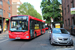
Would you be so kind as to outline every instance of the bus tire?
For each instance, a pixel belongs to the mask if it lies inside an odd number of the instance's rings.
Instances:
[[[36,38],[36,34],[35,32],[35,36]]]

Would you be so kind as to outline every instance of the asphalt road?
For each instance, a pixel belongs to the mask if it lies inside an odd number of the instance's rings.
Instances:
[[[72,36],[72,38],[74,42],[74,46],[61,46],[55,45],[51,45],[49,39],[49,34],[46,30],[46,33],[38,37],[31,40],[19,40],[9,39],[8,34],[6,34],[0,35],[0,50],[75,50],[75,36]]]

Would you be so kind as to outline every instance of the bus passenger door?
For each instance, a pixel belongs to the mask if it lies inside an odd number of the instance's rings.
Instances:
[[[40,25],[41,33],[42,35],[42,23],[40,21]]]
[[[30,20],[30,34],[31,38],[34,38],[34,21],[32,20]]]

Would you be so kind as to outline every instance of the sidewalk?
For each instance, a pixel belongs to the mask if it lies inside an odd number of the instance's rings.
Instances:
[[[7,31],[0,33],[0,35],[4,34],[8,34],[8,29]]]

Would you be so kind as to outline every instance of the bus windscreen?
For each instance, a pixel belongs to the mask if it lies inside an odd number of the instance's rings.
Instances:
[[[26,16],[17,16],[15,17],[11,17],[10,24],[10,31],[27,31],[28,29],[28,17]]]

